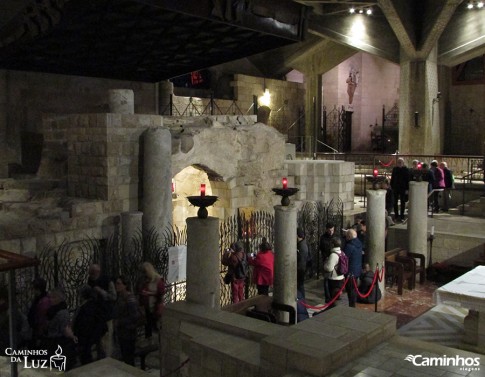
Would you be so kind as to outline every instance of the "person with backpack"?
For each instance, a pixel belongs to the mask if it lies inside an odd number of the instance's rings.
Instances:
[[[341,288],[342,288],[346,272],[345,269],[348,268],[348,261],[345,254],[341,251],[341,240],[337,238],[332,238],[331,242],[332,248],[330,254],[324,263],[324,276],[328,281],[330,296],[332,297],[326,302],[329,302],[335,297],[339,294]]]
[[[344,252],[348,259],[348,271],[346,275],[350,277],[349,281],[346,286],[346,290],[348,295],[349,305],[351,307],[355,307],[356,301],[356,297],[357,295],[353,283],[351,279],[355,278],[357,281],[357,286],[360,285],[358,281],[361,275],[362,269],[362,258],[363,252],[362,245],[361,241],[357,238],[357,232],[353,229],[349,229],[346,233],[346,244],[344,248]]]
[[[247,257],[243,249],[243,245],[239,242],[235,242],[232,247],[226,250],[222,258],[222,264],[228,266],[229,274],[232,274],[231,286],[232,296],[232,302],[237,303],[245,299],[244,292],[245,283],[248,267],[248,262]]]

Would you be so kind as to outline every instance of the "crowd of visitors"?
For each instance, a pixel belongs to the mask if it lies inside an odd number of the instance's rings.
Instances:
[[[145,326],[145,338],[149,339],[157,329],[163,306],[164,282],[151,263],[145,262],[140,268],[143,277],[140,282],[134,283],[124,276],[119,276],[114,280],[103,274],[99,265],[93,264],[89,266],[86,283],[78,289],[78,306],[73,312],[69,311],[64,290],[58,286],[48,290],[46,279],[37,276],[31,283],[33,298],[25,317],[19,310],[16,316],[16,336],[19,347],[31,350],[42,350],[47,353],[43,358],[62,353],[66,361],[65,369],[68,370],[79,364],[83,365],[108,356],[117,357],[128,364],[135,365],[135,347],[138,337],[138,328]],[[0,348],[2,353],[10,346],[8,293],[4,287],[0,287]]]

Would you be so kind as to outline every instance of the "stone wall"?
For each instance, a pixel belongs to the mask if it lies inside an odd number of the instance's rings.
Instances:
[[[435,227],[435,237],[433,241],[432,258],[433,263],[445,261],[462,266],[473,266],[473,262],[483,251],[483,246],[485,243],[485,236],[483,233],[483,222],[477,222],[475,218],[465,217],[448,218],[441,220],[437,217],[428,220],[428,235],[433,224]],[[408,234],[407,229],[398,226],[389,228],[388,233],[387,250],[399,247],[408,248]],[[430,250],[428,241],[428,248],[426,258],[426,263],[428,263]]]
[[[396,330],[396,318],[385,314],[357,310],[344,306],[340,306],[292,326],[283,326],[247,317],[243,315],[217,310],[200,305],[182,302],[167,305],[162,317],[161,332],[161,373],[166,374],[175,370],[174,376],[234,376],[257,377],[306,376],[324,376],[393,336]]]
[[[284,165],[288,172],[288,186],[300,189],[294,198],[298,201],[320,201],[324,203],[328,203],[332,200],[337,201],[342,200],[345,211],[354,209],[354,176],[355,164],[352,162],[348,162],[337,160],[287,160]],[[279,182],[278,187],[282,184]]]

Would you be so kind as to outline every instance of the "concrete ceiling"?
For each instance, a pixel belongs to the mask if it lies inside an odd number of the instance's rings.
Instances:
[[[114,0],[1,0],[0,5],[0,68],[154,82],[246,57],[267,77],[278,77],[293,68],[287,63],[288,58],[312,53],[313,47],[323,40],[329,40],[343,46],[382,57],[398,64],[403,55],[408,59],[419,60],[426,59],[434,47],[438,45],[438,64],[453,66],[485,53],[485,10],[468,10],[464,0],[378,0],[374,1],[326,0]],[[361,9],[373,8],[373,15],[348,13],[351,6]]]

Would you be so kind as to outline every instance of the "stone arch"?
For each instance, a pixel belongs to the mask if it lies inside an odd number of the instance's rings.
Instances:
[[[271,189],[280,183],[285,170],[285,137],[275,129],[260,123],[249,125],[235,123],[226,118],[222,119],[214,117],[198,120],[201,124],[183,124],[176,122],[172,125],[166,124],[172,132],[172,178],[189,166],[207,174],[207,187],[211,194],[220,198],[212,210],[213,216],[223,218],[236,214],[240,208],[249,208],[272,211],[274,205],[278,203]],[[191,195],[198,195],[200,182],[197,186],[193,186]],[[174,203],[174,215],[177,210],[175,206],[182,203]]]

